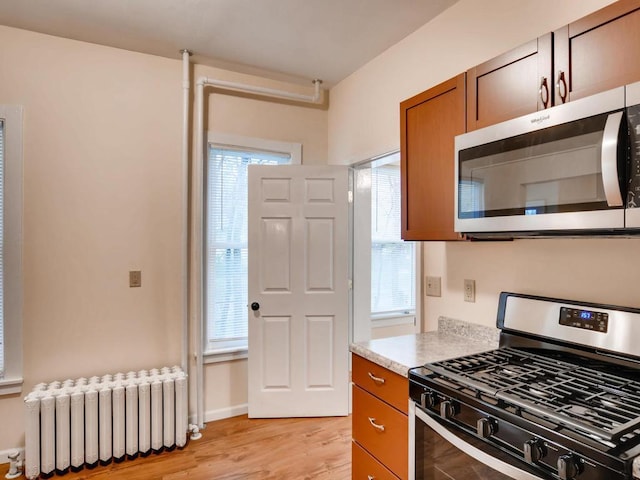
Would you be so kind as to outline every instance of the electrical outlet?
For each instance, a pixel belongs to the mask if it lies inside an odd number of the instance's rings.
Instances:
[[[441,297],[441,277],[427,276],[425,284],[426,285],[425,292],[426,296]]]
[[[129,271],[129,286],[132,287],[141,287],[141,271]]]
[[[474,303],[475,301],[475,280],[465,279],[464,282],[464,301]]]

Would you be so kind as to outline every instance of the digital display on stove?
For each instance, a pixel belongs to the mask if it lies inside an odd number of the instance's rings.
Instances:
[[[561,307],[560,312],[560,319],[559,323],[562,325],[589,330],[597,332],[606,333],[608,328],[608,323],[609,317],[608,313],[603,312],[599,312],[581,309],[577,309],[565,307]]]

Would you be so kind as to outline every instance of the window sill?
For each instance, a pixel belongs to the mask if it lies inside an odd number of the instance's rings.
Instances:
[[[6,379],[0,380],[0,396],[7,395],[19,394],[22,392],[23,378],[15,378],[13,379]]]
[[[416,315],[413,313],[409,314],[400,314],[392,315],[394,314],[373,316],[371,319],[373,328],[380,327],[385,327],[401,325],[408,325],[410,324],[415,325]]]
[[[228,349],[223,349],[215,351],[205,352],[203,355],[203,364],[210,364],[233,361],[235,360],[248,359],[248,352],[247,348],[230,348]]]

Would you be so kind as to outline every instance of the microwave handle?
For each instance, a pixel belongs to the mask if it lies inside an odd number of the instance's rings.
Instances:
[[[618,160],[617,156],[618,148],[618,134],[622,120],[623,112],[621,111],[610,114],[607,118],[603,133],[601,152],[601,168],[604,191],[608,206],[612,207],[619,206],[623,206],[622,195],[620,188],[618,170]]]

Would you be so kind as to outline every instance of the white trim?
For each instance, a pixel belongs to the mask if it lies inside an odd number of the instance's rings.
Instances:
[[[23,263],[22,258],[23,230],[23,108],[19,106],[0,106],[0,117],[5,119],[4,142],[5,148],[4,181],[4,262],[4,316],[4,380],[14,386],[0,389],[1,393],[21,393],[23,361],[22,345],[23,341],[22,323],[23,307]]]
[[[206,423],[224,419],[247,414],[248,412],[248,404],[245,403],[224,408],[206,411],[204,414],[204,422]],[[189,421],[190,423],[194,423],[196,417],[192,417]]]
[[[244,349],[233,349],[233,350],[205,352],[204,355],[204,364],[211,364],[232,361],[244,359],[248,359],[248,351],[245,347]]]
[[[416,333],[421,332],[422,304],[421,300],[422,282],[422,244],[417,242],[414,246],[415,270],[416,274],[415,293],[415,306],[411,314],[395,313],[386,313],[376,314],[371,312],[371,220],[369,212],[371,211],[371,169],[390,164],[396,164],[399,160],[399,151],[395,150],[354,165],[354,204],[353,263],[353,341],[366,341],[371,339],[372,329],[377,328],[413,324]]]
[[[422,293],[423,291],[423,262],[422,264],[424,242],[417,242],[414,247],[415,261],[415,273],[416,277],[415,290],[415,333],[419,333],[423,331],[422,327],[424,314],[423,309]]]
[[[372,317],[372,328],[376,328],[411,324],[416,325],[416,314],[410,314],[408,315],[401,315],[378,317]]]
[[[8,455],[9,455],[17,451],[21,452],[20,453],[20,458],[24,460],[24,447],[18,447],[14,448],[0,451],[0,464],[8,464],[9,460]]]
[[[233,406],[220,409],[212,410],[205,412],[205,423],[237,416],[244,415],[248,413],[248,403]]]
[[[277,153],[287,153],[291,155],[291,160],[290,164],[294,165],[298,165],[302,164],[302,144],[264,139],[217,132],[208,132],[207,138],[208,144],[220,145],[234,147],[241,149],[246,148]]]
[[[369,341],[372,335],[371,308],[371,168],[360,168],[354,170],[353,219],[352,258],[353,271],[352,275],[353,285],[352,296],[353,300],[353,342]]]
[[[6,378],[1,380],[0,381],[0,396],[7,395],[11,395],[18,394],[22,392],[23,378]]]

